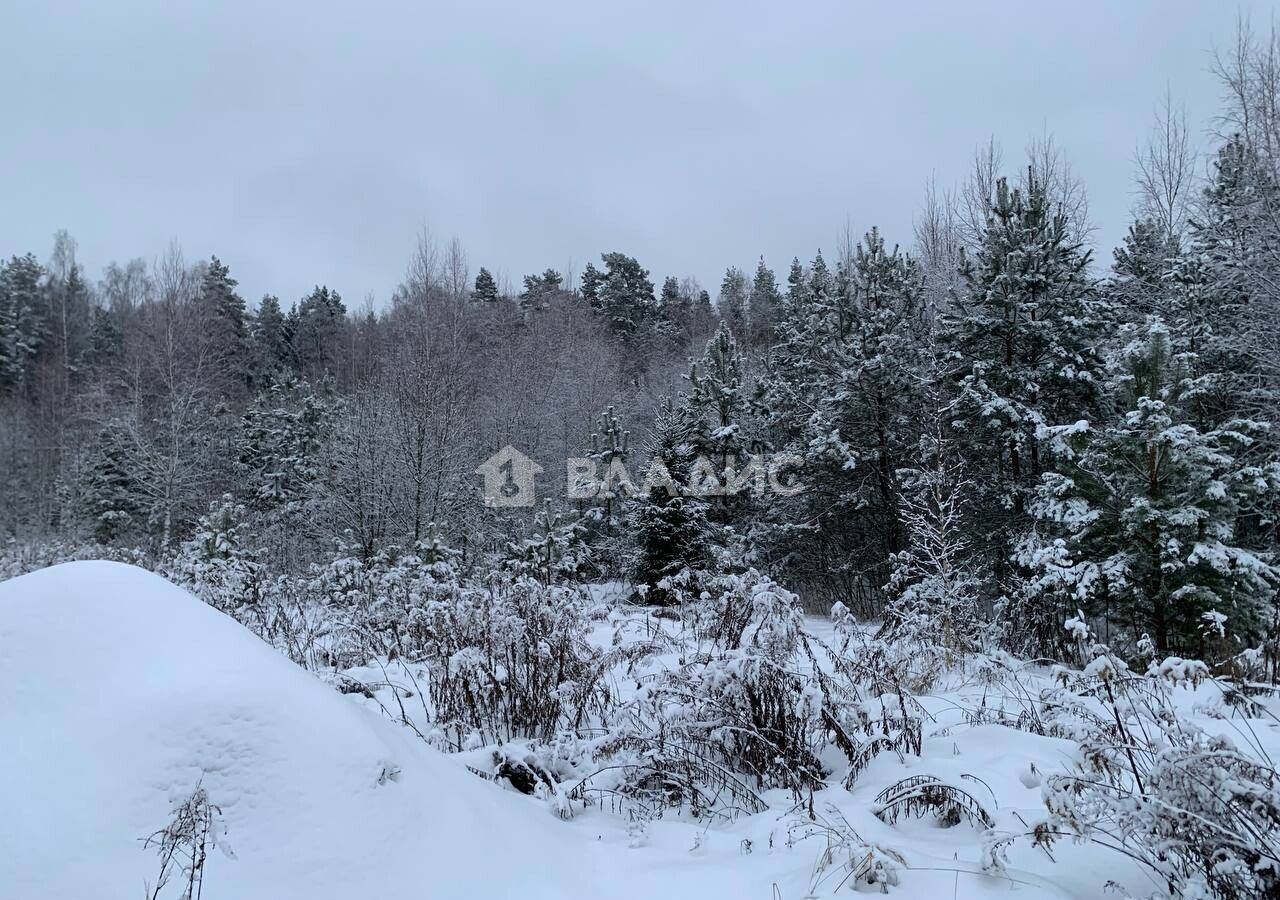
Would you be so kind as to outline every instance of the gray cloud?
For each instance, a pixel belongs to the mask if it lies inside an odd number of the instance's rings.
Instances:
[[[1209,49],[1230,39],[1234,11],[1202,2],[893,4],[587,3],[496,4],[222,2],[198,9],[174,2],[46,3],[10,0],[0,8],[0,82],[8,86],[0,151],[0,253],[47,252],[55,228],[71,230],[92,273],[112,259],[153,255],[176,237],[192,259],[218,253],[252,299],[268,290],[293,301],[316,282],[329,283],[355,303],[369,293],[384,300],[401,276],[419,227],[464,240],[473,270],[482,264],[510,276],[584,261],[615,247],[637,255],[655,276],[694,274],[713,287],[726,265],[749,266],[761,253],[777,268],[830,244],[847,220],[858,232],[874,224],[905,245],[929,173],[945,185],[961,179],[974,146],[995,134],[1012,166],[1029,138],[1051,131],[1088,187],[1100,256],[1124,233],[1132,200],[1131,159],[1167,83],[1202,132],[1214,111],[1219,91],[1207,71]],[[1264,22],[1272,6],[1257,2],[1245,10]]]

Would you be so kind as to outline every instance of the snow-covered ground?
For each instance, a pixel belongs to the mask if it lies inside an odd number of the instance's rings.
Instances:
[[[141,840],[169,822],[172,807],[202,782],[211,802],[221,807],[228,853],[213,852],[204,877],[206,898],[547,897],[596,895],[606,869],[582,852],[581,836],[555,829],[542,811],[469,775],[461,765],[423,747],[411,733],[361,708],[275,652],[241,626],[155,575],[116,563],[88,562],[60,565],[0,584],[0,735],[0,894],[5,900],[139,898],[158,872],[158,858]]]
[[[137,568],[105,561],[62,564],[0,585],[0,900],[140,898],[159,872],[159,857],[143,840],[169,822],[174,807],[201,785],[221,812],[217,844],[205,869],[203,895],[208,900],[383,897],[494,898],[802,898],[844,894],[838,869],[814,875],[826,843],[781,791],[768,795],[770,811],[715,826],[671,817],[650,823],[641,841],[615,813],[589,806],[563,822],[541,801],[478,778],[465,769],[466,755],[443,755],[379,712],[379,699],[342,693],[285,659],[237,623],[159,577]],[[1022,834],[1043,812],[1035,773],[1061,769],[1073,750],[1071,743],[993,724],[970,726],[965,713],[981,703],[983,687],[956,683],[923,700],[931,715],[921,756],[880,755],[848,791],[836,783],[814,797],[819,819],[846,822],[866,841],[894,850],[904,860],[894,893],[905,898],[1100,897],[1109,878],[1142,895],[1155,887],[1123,857],[1094,846],[1058,842],[1050,855],[1023,839],[1013,843],[1004,875],[982,874],[983,834],[967,823],[944,829],[922,819],[884,823],[872,813],[877,793],[910,774],[927,774],[968,787],[995,821],[995,831]],[[173,883],[160,896],[180,896]]]

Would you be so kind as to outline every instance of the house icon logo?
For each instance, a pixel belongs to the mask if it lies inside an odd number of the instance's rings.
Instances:
[[[488,508],[530,507],[535,503],[535,476],[544,470],[541,466],[512,446],[507,445],[486,460],[474,471],[483,478],[484,503]]]

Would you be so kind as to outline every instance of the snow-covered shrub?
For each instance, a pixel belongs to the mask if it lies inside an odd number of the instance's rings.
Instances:
[[[314,573],[310,583],[311,595],[334,612],[335,632],[329,644],[336,664],[346,666],[393,660],[426,667],[427,681],[420,689],[426,693],[434,732],[442,745],[459,749],[525,738],[550,742],[562,730],[588,725],[606,699],[600,683],[602,654],[587,642],[594,605],[584,590],[547,583],[559,551],[530,553],[530,573],[498,576],[483,584],[462,579],[456,566],[458,554],[433,538],[407,552],[392,548],[367,559],[349,551]]]
[[[596,747],[596,756],[605,767],[578,787],[577,796],[587,799],[594,793],[609,794],[660,812],[664,806],[686,809],[696,816],[760,811],[764,806],[755,791],[786,787],[801,799],[821,785],[826,773],[817,755],[826,739],[821,694],[802,665],[802,615],[795,596],[756,571],[740,574],[689,572],[665,580],[665,589],[681,600],[691,642],[682,651],[682,665],[661,671],[641,689],[610,736]]]
[[[477,771],[484,777],[505,782],[519,792],[535,796],[545,801],[552,813],[563,820],[573,816],[572,802],[561,786],[581,776],[580,765],[584,759],[584,751],[577,738],[567,734],[549,743],[517,742],[502,745],[491,751],[488,771]]]
[[[142,548],[126,548],[60,541],[40,542],[22,542],[10,539],[0,543],[0,581],[58,564],[77,560],[102,559],[127,563],[150,569],[155,568],[154,558]]]
[[[878,636],[869,636],[843,604],[836,603],[831,613],[837,639],[834,646],[826,647],[811,639],[805,643],[816,685],[822,694],[824,723],[833,740],[850,761],[844,785],[850,787],[869,763],[882,752],[890,751],[900,755],[920,753],[922,745],[923,711],[906,684],[914,678],[893,644]]]
[[[590,601],[580,590],[546,584],[525,575],[512,580],[496,579],[482,588],[437,582],[431,594],[423,597],[407,623],[412,640],[412,659],[428,664],[429,692],[437,726],[458,749],[472,732],[479,735],[481,743],[499,743],[520,737],[551,741],[561,730],[585,727],[609,700],[602,679],[601,653],[588,643]]]
[[[744,777],[729,767],[699,735],[687,733],[677,726],[668,729],[666,721],[647,718],[640,707],[631,707],[635,715],[610,729],[607,736],[595,744],[592,755],[597,767],[574,786],[568,796],[585,804],[596,803],[630,815],[660,818],[667,809],[676,809],[698,819],[709,817],[733,818],[740,814],[752,815],[767,810],[768,805]]]
[[[754,568],[741,573],[685,569],[661,582],[660,586],[678,603],[683,617],[691,629],[694,638],[714,651],[736,650],[746,643],[760,646],[777,659],[797,652],[803,617],[797,597]]]
[[[1171,658],[1138,675],[1103,645],[1092,645],[1092,662],[1080,673],[1059,672],[1061,687],[1046,694],[1045,701],[1053,729],[1080,742],[1070,773],[1049,777],[1042,790],[1050,817],[1036,829],[1037,838],[1046,844],[1064,833],[1114,847],[1149,867],[1167,887],[1169,897],[1240,899],[1280,895],[1280,775],[1259,746],[1240,745],[1230,737],[1205,732],[1174,706],[1177,685],[1201,683],[1210,677],[1204,663]],[[1243,741],[1250,732],[1242,728],[1237,733]]]
[[[659,676],[642,701],[644,715],[658,725],[663,739],[699,747],[700,751],[722,761],[731,771],[751,776],[758,788],[786,787],[800,794],[821,784],[825,772],[816,755],[822,741],[821,698],[802,675],[790,669],[787,658],[772,656],[757,645],[727,651],[717,658]]]
[[[838,809],[829,805],[823,814],[793,822],[788,829],[788,845],[816,839],[826,843],[814,867],[807,896],[818,897],[820,890],[833,896],[844,884],[853,889],[874,890],[884,893],[899,884],[899,871],[907,866],[907,860],[896,850],[868,841],[861,837]]]
[[[955,785],[945,783],[930,775],[913,775],[888,786],[877,795],[874,813],[885,822],[892,824],[902,817],[921,818],[932,816],[938,824],[944,827],[952,827],[964,819],[985,830],[993,827],[994,821],[983,805],[966,790]]]
[[[512,575],[536,578],[544,584],[562,583],[571,580],[580,580],[591,565],[591,549],[586,540],[588,529],[581,519],[575,518],[564,520],[547,503],[534,517],[532,532],[525,538],[507,544],[501,567]]]
[[[146,885],[146,900],[156,900],[172,878],[177,877],[180,900],[197,900],[201,896],[208,854],[211,849],[221,849],[225,855],[232,855],[225,841],[226,828],[220,808],[211,802],[203,785],[198,783],[191,795],[174,806],[173,816],[170,822],[144,840],[143,847],[155,850],[161,862],[155,883]]]
[[[349,561],[335,561],[326,575],[329,589],[343,590],[343,601],[350,609],[352,635],[348,638],[359,645],[364,661],[375,658],[395,659],[399,658],[420,659],[432,637],[423,632],[423,612],[432,601],[453,599],[463,589],[455,563],[458,554],[436,540],[420,543],[409,551],[390,548],[355,566]]]
[[[344,660],[343,650],[351,645],[350,630],[334,608],[318,601],[314,592],[312,579],[306,576],[277,575],[274,579],[264,582],[261,589],[261,600],[253,606],[243,607],[236,612],[238,620],[260,637],[302,667],[314,671],[352,659],[349,653]]]
[[[891,580],[887,588],[891,597],[879,635],[883,652],[891,655],[905,682],[926,690],[946,667],[954,666],[980,647],[982,627],[979,612],[980,581],[972,568],[973,542],[966,532],[967,495],[974,489],[951,449],[938,413],[920,440],[920,467],[898,471],[902,484],[900,511],[907,535],[907,548],[891,557]]]
[[[230,495],[225,496],[211,504],[209,510],[198,522],[194,534],[182,544],[177,555],[167,568],[169,577],[217,609],[239,616],[237,612],[260,602],[264,576],[262,554],[253,544],[245,507],[233,501]]]

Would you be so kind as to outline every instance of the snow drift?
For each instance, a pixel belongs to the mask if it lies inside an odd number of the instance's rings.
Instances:
[[[204,872],[205,897],[346,898],[355,896],[512,897],[590,896],[593,871],[580,850],[570,858],[572,838],[545,827],[544,812],[469,776],[455,762],[422,746],[406,731],[361,708],[289,662],[233,621],[161,578],[137,568],[108,562],[78,562],[53,567],[0,584],[0,892],[4,900],[110,898],[138,899],[158,872],[158,858],[141,840],[169,822],[173,807],[201,784],[221,811],[231,856],[214,849]],[[554,885],[543,878],[551,866],[557,871]]]

